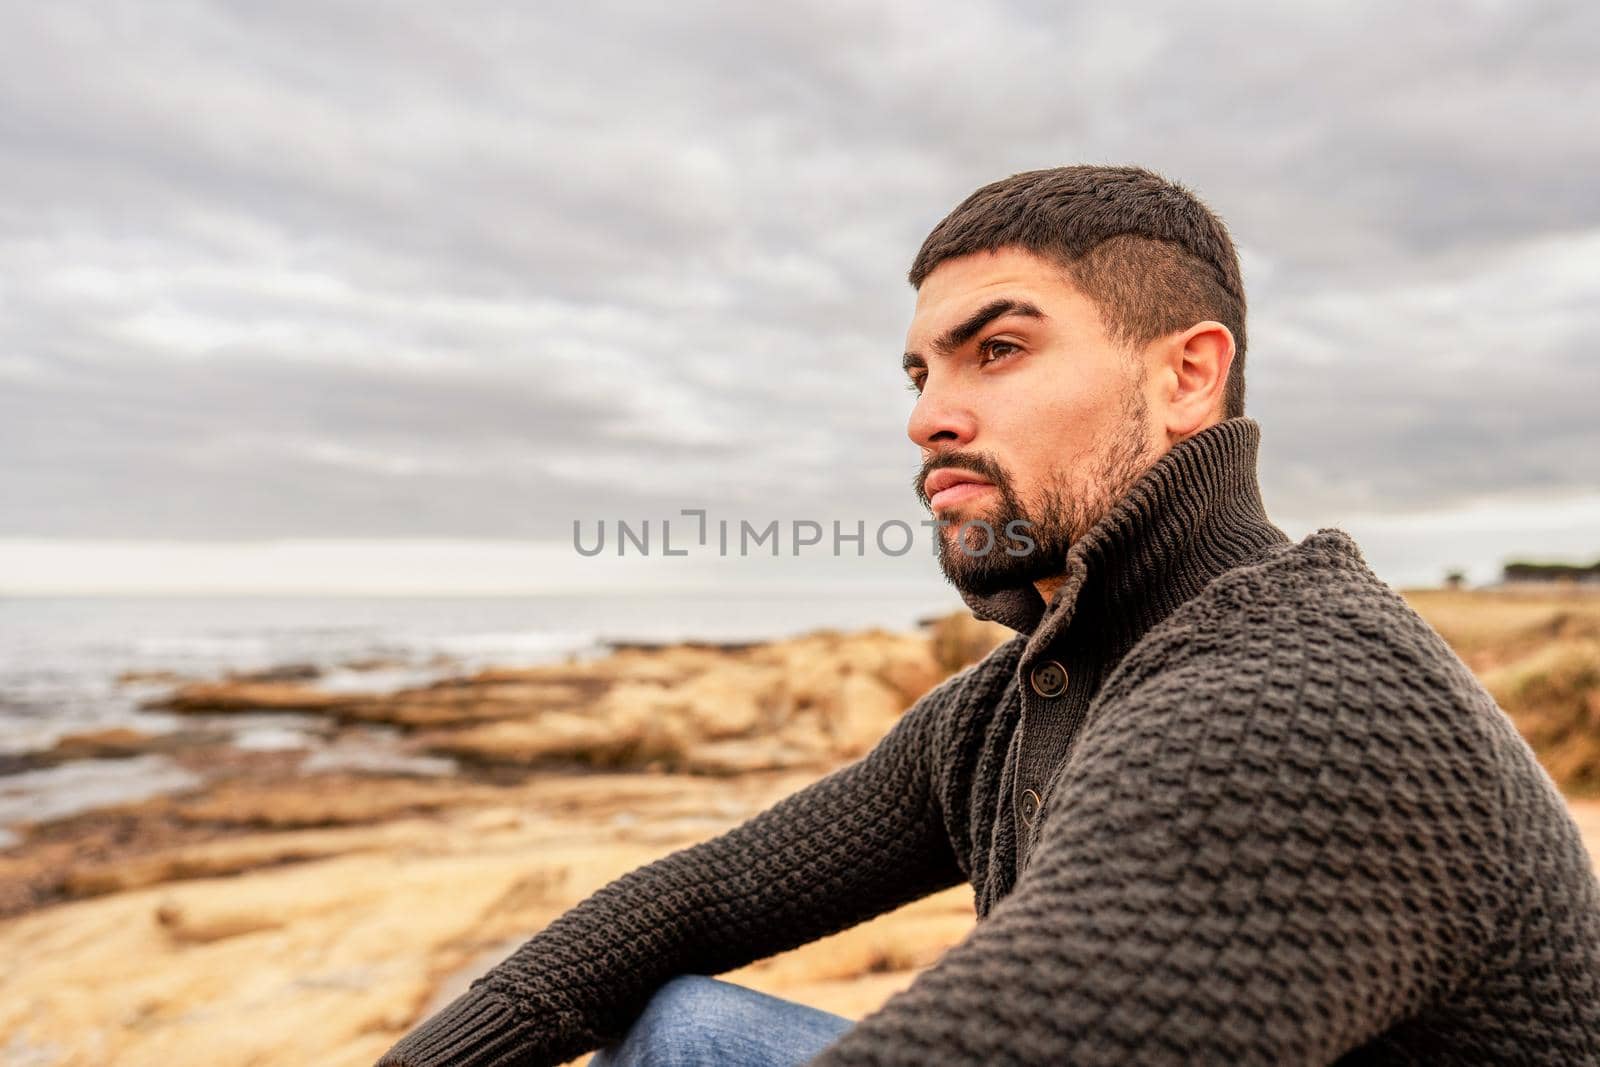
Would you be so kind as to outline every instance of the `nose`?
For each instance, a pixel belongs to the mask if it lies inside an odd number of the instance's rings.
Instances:
[[[966,446],[976,434],[976,421],[969,404],[965,403],[959,389],[936,383],[935,375],[929,373],[908,421],[907,432],[911,441],[924,450]]]

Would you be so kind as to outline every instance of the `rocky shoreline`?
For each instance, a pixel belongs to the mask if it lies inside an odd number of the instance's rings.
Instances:
[[[1006,631],[959,615],[930,621],[926,633],[820,631],[782,641],[742,644],[628,642],[604,657],[531,667],[488,669],[385,693],[327,691],[304,669],[290,667],[215,680],[180,680],[145,707],[180,715],[187,723],[171,733],[147,733],[124,727],[64,736],[48,750],[10,757],[12,774],[80,761],[162,758],[192,777],[198,787],[19,828],[21,843],[0,853],[0,917],[197,872],[197,877],[232,872],[236,861],[194,858],[182,850],[238,834],[345,827],[491,802],[533,778],[578,777],[607,772],[723,777],[798,770],[813,777],[868,750],[910,703],[948,674],[985,653]],[[279,716],[316,745],[240,749],[227,727],[229,716]]]
[[[932,622],[920,633],[822,631],[770,643],[621,644],[603,657],[515,669],[486,669],[380,693],[333,690],[296,665],[224,679],[137,679],[168,688],[149,703],[180,722],[170,733],[118,729],[73,735],[0,768],[0,786],[34,772],[160,759],[192,784],[157,796],[12,828],[20,840],[0,852],[0,953],[13,962],[0,981],[0,1062],[33,1064],[369,1064],[402,1032],[551,919],[627,870],[731,827],[869,749],[918,696],[1010,634],[961,614]],[[1585,799],[1600,783],[1600,606],[1548,595],[1519,599],[1420,593],[1412,601],[1489,685],[1569,794],[1586,835],[1600,834],[1600,804]],[[724,977],[855,1017],[873,1009],[971,928],[971,891],[961,887]],[[227,725],[244,717],[285,723],[283,743],[241,748]]]

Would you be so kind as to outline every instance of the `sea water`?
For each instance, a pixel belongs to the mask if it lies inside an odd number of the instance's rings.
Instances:
[[[228,674],[297,665],[315,667],[317,688],[350,691],[389,691],[487,667],[532,665],[601,654],[612,641],[745,641],[782,637],[821,628],[913,630],[919,620],[960,607],[950,590],[935,586],[917,593],[669,593],[494,597],[17,597],[0,599],[0,767],[19,754],[47,749],[64,735],[121,726],[159,735],[193,723],[189,718],[139,708],[171,690],[179,679],[216,679]],[[130,760],[88,760],[0,775],[0,826],[192,786],[194,777],[158,754]],[[234,746],[255,749],[307,747],[317,724],[303,715],[232,715],[225,719]],[[388,734],[373,730],[369,744],[315,753],[319,766],[380,761]]]

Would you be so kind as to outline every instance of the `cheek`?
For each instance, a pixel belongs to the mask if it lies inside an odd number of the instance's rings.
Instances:
[[[1096,468],[1098,457],[1098,443],[1105,440],[1109,429],[1101,424],[1099,409],[1060,402],[1039,406],[1026,424],[1019,427],[1003,459],[1010,474],[1016,495],[1029,507],[1037,507],[1046,491],[1074,493],[1086,471]]]
[[[1081,421],[1106,404],[1114,391],[1112,384],[1102,375],[1090,372],[1053,353],[1039,353],[1027,366],[1024,373],[1013,374],[1006,383],[1007,407],[1034,422]]]
[[[1013,375],[985,415],[983,433],[988,439],[988,449],[1006,467],[1018,495],[1031,501],[1043,485],[1060,483],[1093,456],[1095,442],[1103,438],[1108,428],[1107,417],[1115,408],[1108,384],[1064,374],[1056,361],[1041,360],[1037,372]]]
[[[1054,394],[1034,394],[1025,405],[1019,404],[1010,417],[1009,440],[1014,442],[1018,461],[1036,469],[1070,464],[1073,458],[1082,454],[1103,431],[1104,408],[1080,395],[1066,395],[1060,391]]]

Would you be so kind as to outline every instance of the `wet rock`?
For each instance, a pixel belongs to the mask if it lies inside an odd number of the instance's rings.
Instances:
[[[23,773],[49,764],[49,760],[41,753],[29,752],[19,753],[0,753],[0,777]]]
[[[333,693],[294,683],[281,682],[221,681],[191,683],[182,686],[167,696],[146,702],[144,708],[184,713],[213,713],[279,711],[336,715],[354,708],[371,699],[363,694]]]
[[[112,728],[72,734],[61,737],[49,751],[49,756],[56,759],[111,758],[130,757],[162,748],[165,739],[128,728]]]
[[[165,754],[181,757],[189,751],[211,749],[225,743],[228,736],[225,731],[203,729],[185,730],[159,734],[152,734],[126,727],[113,727],[63,735],[47,750],[28,754],[24,757],[27,767],[18,766],[17,770],[54,766],[78,760],[131,759],[154,754]],[[0,756],[0,773],[4,773],[4,759]]]
[[[764,643],[760,641],[724,641],[720,642],[623,639],[608,639],[601,642],[611,652],[626,651],[658,651],[670,648],[685,648],[725,652],[733,652],[746,651],[758,647]]]
[[[322,669],[312,663],[290,663],[248,672],[233,672],[228,675],[229,680],[250,683],[301,682],[314,680],[322,676]]]

